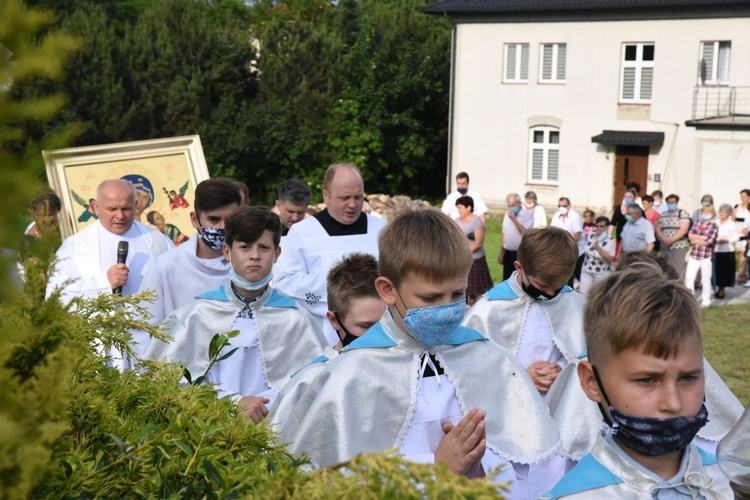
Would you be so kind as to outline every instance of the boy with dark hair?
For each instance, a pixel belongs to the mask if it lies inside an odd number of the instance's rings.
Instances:
[[[394,447],[409,460],[445,463],[452,471],[472,477],[482,476],[488,469],[506,465],[493,479],[510,482],[511,498],[536,498],[544,487],[543,481],[532,484],[528,475],[528,464],[541,461],[555,453],[559,436],[545,406],[513,355],[472,329],[459,326],[465,309],[465,292],[472,256],[464,235],[451,219],[434,208],[402,212],[382,232],[379,239],[379,275],[375,289],[389,308],[378,323],[347,347],[320,372],[285,419],[281,430],[293,453],[308,453],[313,469],[347,461],[359,453],[383,451]]]
[[[239,395],[244,414],[257,423],[264,418],[277,393],[284,385],[290,376],[322,352],[327,343],[322,333],[309,314],[291,299],[272,288],[269,284],[273,277],[271,269],[281,250],[279,246],[281,224],[277,216],[265,207],[240,207],[228,218],[225,225],[226,242],[223,246],[223,253],[230,266],[225,282],[217,288],[202,294],[173,312],[165,322],[173,338],[173,343],[167,344],[155,341],[148,347],[147,358],[163,358],[184,363],[194,379],[203,375],[209,367],[209,344],[215,334],[238,330],[240,334],[230,340],[230,344],[238,349],[232,356],[216,363],[210,370],[206,379],[218,386],[220,395]]]
[[[731,498],[732,494],[726,479],[717,468],[715,455],[699,448],[692,442],[697,433],[708,422],[708,411],[704,403],[706,374],[704,370],[700,308],[690,292],[677,281],[668,279],[659,272],[644,273],[642,269],[632,269],[612,275],[594,288],[588,297],[584,321],[589,360],[578,362],[577,369],[580,385],[588,398],[597,404],[609,429],[601,433],[591,451],[547,494],[547,498],[601,499],[606,498]]]
[[[154,290],[155,302],[148,307],[153,318],[149,321],[153,324],[161,323],[176,308],[186,303],[201,293],[223,284],[226,280],[229,265],[222,252],[222,247],[225,241],[224,225],[226,220],[241,204],[241,196],[236,182],[225,178],[203,180],[195,189],[194,211],[190,214],[192,225],[197,231],[191,238],[180,245],[172,252],[167,252],[157,258],[151,266],[144,270],[144,290],[149,289]]]

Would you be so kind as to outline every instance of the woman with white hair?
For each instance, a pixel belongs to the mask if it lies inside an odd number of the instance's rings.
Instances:
[[[715,255],[714,277],[715,283],[718,288],[715,294],[715,299],[721,299],[725,297],[725,287],[734,287],[735,281],[735,245],[739,240],[739,235],[736,225],[732,220],[733,207],[728,204],[722,204],[719,209],[718,232],[714,251]]]

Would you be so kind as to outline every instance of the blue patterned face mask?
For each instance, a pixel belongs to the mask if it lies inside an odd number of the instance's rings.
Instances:
[[[209,247],[214,250],[221,250],[225,242],[225,230],[218,228],[204,228],[201,224],[201,229],[200,236],[204,243]]]
[[[510,206],[510,210],[516,215],[520,212],[521,208],[520,206],[512,206],[511,208]]]
[[[450,337],[460,325],[463,319],[466,307],[465,299],[460,301],[433,306],[408,309],[403,317],[403,322],[409,333],[415,340],[426,346],[439,346],[445,344]]]
[[[626,447],[640,454],[648,456],[659,456],[681,451],[691,443],[699,430],[708,423],[708,411],[703,403],[697,415],[669,418],[659,418],[638,416],[619,412],[613,408],[605,392],[596,368],[592,366],[596,381],[603,396],[609,407],[611,420],[607,418],[601,404],[598,404],[607,424],[611,427],[611,432],[617,441]]]

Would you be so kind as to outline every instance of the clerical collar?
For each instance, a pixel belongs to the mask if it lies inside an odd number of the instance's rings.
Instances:
[[[327,209],[324,210],[314,215],[314,216],[328,234],[330,236],[342,236],[367,234],[367,216],[365,212],[362,212],[357,220],[351,224],[343,224],[335,220],[329,213]]]

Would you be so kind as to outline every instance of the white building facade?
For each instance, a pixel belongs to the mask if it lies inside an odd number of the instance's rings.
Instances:
[[[453,24],[452,89],[448,183],[453,187],[456,173],[466,171],[471,177],[471,186],[489,202],[501,207],[508,192],[536,191],[541,205],[556,207],[559,196],[567,196],[574,206],[606,214],[620,201],[627,182],[638,182],[641,196],[657,190],[679,194],[681,208],[696,209],[703,194],[713,194],[716,203],[738,203],[740,189],[750,188],[750,1],[628,0],[448,0],[423,7],[424,12],[449,16]]]

